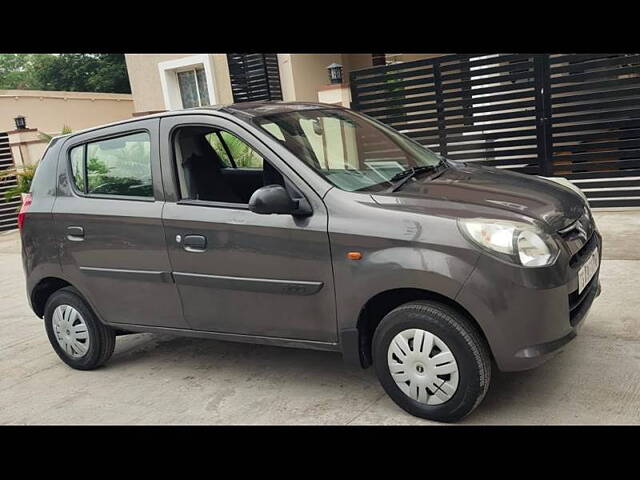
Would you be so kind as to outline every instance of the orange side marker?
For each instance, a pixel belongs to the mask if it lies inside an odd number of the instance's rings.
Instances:
[[[361,252],[357,252],[353,251],[347,253],[347,258],[351,260],[359,260],[362,258],[362,254]]]

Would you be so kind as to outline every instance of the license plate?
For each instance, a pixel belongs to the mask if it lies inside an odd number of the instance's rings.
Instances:
[[[597,246],[596,248],[584,265],[579,269],[578,274],[578,295],[582,292],[584,288],[590,281],[592,279],[598,268],[599,262],[599,254]]]

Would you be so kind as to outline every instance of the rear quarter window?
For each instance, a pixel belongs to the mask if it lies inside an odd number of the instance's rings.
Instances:
[[[77,189],[83,192],[85,191],[84,180],[84,146],[83,145],[72,148],[70,151],[70,157],[72,172],[72,178]]]
[[[35,172],[29,191],[34,195],[55,195],[57,177],[56,172],[58,156],[60,152],[60,142],[54,138],[50,143],[37,165]]]

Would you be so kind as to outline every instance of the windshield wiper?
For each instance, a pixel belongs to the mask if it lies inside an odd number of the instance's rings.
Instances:
[[[400,172],[393,176],[389,181],[393,183],[399,181],[396,185],[394,185],[391,191],[394,192],[398,190],[410,180],[418,174],[428,172],[441,170],[440,169],[447,164],[441,161],[435,165],[414,167]]]

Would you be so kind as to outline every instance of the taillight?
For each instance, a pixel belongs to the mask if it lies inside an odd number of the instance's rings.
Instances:
[[[23,228],[23,227],[26,214],[32,202],[32,197],[31,193],[22,193],[22,204],[17,218],[19,230]]]

